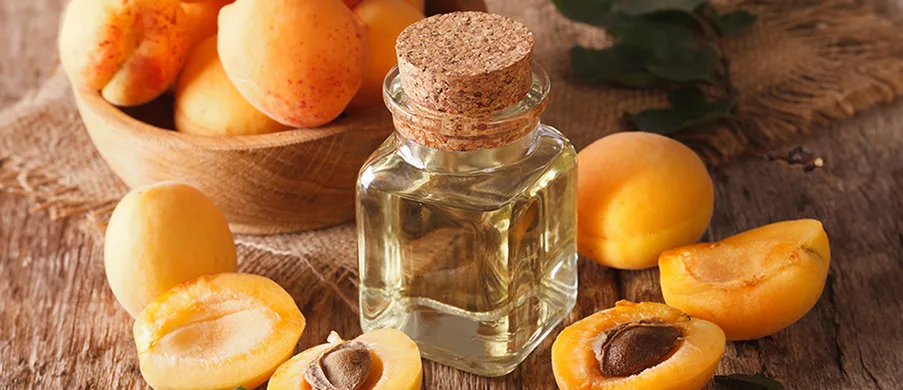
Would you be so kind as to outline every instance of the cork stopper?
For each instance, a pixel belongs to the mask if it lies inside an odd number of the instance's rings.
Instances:
[[[532,34],[523,24],[502,16],[483,12],[457,12],[430,17],[410,26],[399,35],[396,46],[402,87],[408,97],[417,104],[429,109],[454,114],[478,115],[500,110],[521,100],[529,92],[532,82],[531,68],[534,40]]]

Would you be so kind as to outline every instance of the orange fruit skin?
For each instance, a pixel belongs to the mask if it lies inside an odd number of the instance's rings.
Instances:
[[[670,138],[655,134],[639,132],[624,132],[610,135],[596,141],[578,153],[578,248],[580,253],[601,264],[612,268],[633,270],[654,267],[662,251],[696,242],[706,230],[714,209],[714,188],[703,161],[686,146]]]

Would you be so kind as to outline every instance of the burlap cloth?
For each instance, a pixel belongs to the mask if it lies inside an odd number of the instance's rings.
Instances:
[[[760,19],[749,32],[725,42],[725,49],[732,61],[733,80],[741,95],[737,125],[677,136],[696,150],[711,164],[721,164],[744,154],[754,154],[880,102],[888,102],[903,92],[903,29],[887,18],[887,9],[877,12],[869,2],[846,0],[752,0],[733,3],[758,15]],[[86,230],[100,235],[106,217],[128,188],[114,176],[96,152],[81,123],[65,77],[58,71],[39,90],[0,113],[0,189],[32,198],[35,211],[46,210],[52,218],[78,217]],[[591,27],[573,24],[559,15],[548,0],[488,0],[488,10],[522,20],[537,35],[536,58],[549,72],[553,83],[553,100],[544,117],[544,121],[559,128],[580,148],[602,136],[619,130],[621,115],[665,103],[663,93],[578,85],[569,79],[568,49],[575,43],[598,45],[606,40],[603,33]],[[282,283],[300,286],[307,293],[336,293],[352,307],[356,306],[356,241],[352,223],[312,232],[274,236],[236,236],[244,271],[267,270],[267,274],[293,275]]]

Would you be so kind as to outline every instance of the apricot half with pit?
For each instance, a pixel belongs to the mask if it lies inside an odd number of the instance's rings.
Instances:
[[[719,326],[707,321],[691,317],[676,309],[660,303],[636,303],[621,301],[613,308],[596,313],[565,328],[556,339],[552,347],[552,368],[558,387],[563,390],[585,389],[602,390],[629,389],[695,390],[701,389],[711,377],[723,356],[725,337]]]
[[[830,256],[828,237],[819,221],[807,219],[774,223],[733,236],[716,243],[698,244],[671,250],[662,254],[659,261],[663,297],[668,304],[689,314],[718,324],[725,332],[729,340],[750,340],[773,334],[785,328],[801,318],[815,305],[823,290],[829,268]]]
[[[625,132],[607,136],[586,147],[578,155],[578,248],[580,253],[605,266],[621,269],[641,269],[655,266],[659,255],[665,250],[696,242],[705,231],[713,212],[714,198],[713,184],[701,159],[688,147],[670,138],[655,134],[639,132]]]
[[[406,334],[393,329],[381,329],[366,333],[351,341],[342,340],[336,332],[331,333],[327,343],[313,347],[295,356],[278,368],[268,383],[268,390],[297,390],[301,389],[322,390],[342,389],[361,390],[413,390],[421,388],[422,376],[422,365],[418,347]]]
[[[147,306],[137,319],[133,329],[140,362],[140,370],[147,383],[156,390],[192,389],[231,390],[238,386],[253,389],[266,381],[279,365],[290,357],[305,326],[305,320],[291,296],[275,282],[262,276],[236,273],[224,273],[200,277],[170,289]]]

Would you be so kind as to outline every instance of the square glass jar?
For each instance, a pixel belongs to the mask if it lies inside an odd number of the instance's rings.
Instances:
[[[418,345],[423,357],[486,377],[508,374],[560,323],[575,305],[577,281],[576,214],[576,151],[558,130],[540,123],[539,117],[547,102],[550,85],[544,70],[534,63],[532,88],[521,102],[470,124],[474,129],[522,126],[526,135],[503,146],[465,151],[455,151],[423,145],[398,132],[385,141],[361,169],[357,187],[357,216],[360,276],[360,317],[363,331],[393,327],[408,334]],[[386,79],[384,95],[396,122],[439,124],[443,118],[422,118],[427,114],[413,108],[400,86],[398,71],[394,69]]]

